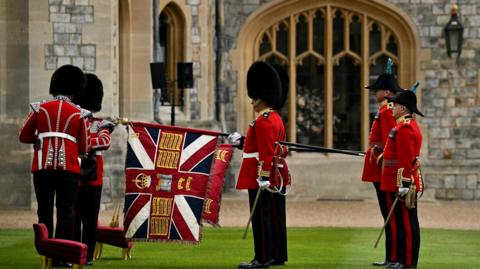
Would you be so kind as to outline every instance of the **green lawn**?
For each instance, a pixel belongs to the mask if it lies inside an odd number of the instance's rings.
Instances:
[[[156,243],[135,243],[132,252],[132,260],[126,261],[121,260],[121,250],[107,245],[104,246],[103,258],[95,263],[93,268],[193,268],[236,268],[240,262],[250,260],[252,256],[252,240],[251,236],[246,240],[240,240],[244,230],[240,228],[206,228],[203,235],[203,239],[200,245]],[[351,269],[372,268],[369,264],[373,261],[381,260],[384,254],[382,247],[373,250],[373,245],[379,229],[365,228],[289,228],[288,235],[289,262],[284,266],[274,268],[347,268]],[[460,231],[429,229],[423,229],[419,268],[452,269],[459,269],[480,268],[480,231]],[[33,230],[0,230],[0,269],[15,268],[40,268],[40,261],[33,244]]]

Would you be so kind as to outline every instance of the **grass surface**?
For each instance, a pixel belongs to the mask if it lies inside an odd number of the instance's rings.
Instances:
[[[250,260],[253,256],[253,245],[251,235],[245,240],[240,240],[244,230],[240,228],[205,228],[202,241],[199,245],[159,243],[134,243],[132,250],[132,260],[126,261],[121,260],[121,249],[110,246],[104,245],[102,259],[95,262],[94,266],[85,268],[127,268],[131,269],[138,268],[235,268],[241,262]],[[373,244],[380,230],[371,228],[288,228],[288,240],[289,262],[284,266],[276,266],[270,268],[347,268],[351,269],[374,268],[369,263],[383,259],[384,251],[382,246],[373,250]],[[423,229],[420,255],[419,268],[444,269],[467,269],[480,268],[480,231],[462,231]],[[33,230],[0,230],[0,269],[15,268],[40,268],[40,259],[34,247]]]

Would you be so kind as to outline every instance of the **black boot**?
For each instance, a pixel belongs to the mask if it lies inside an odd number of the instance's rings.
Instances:
[[[242,263],[237,267],[240,268],[268,268],[270,264],[273,261],[265,262],[267,263],[262,263],[257,260],[252,260],[251,262],[247,263]]]

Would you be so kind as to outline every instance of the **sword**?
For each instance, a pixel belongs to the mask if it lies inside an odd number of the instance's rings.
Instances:
[[[377,239],[375,243],[374,248],[377,248],[379,241],[381,238],[385,229],[385,228],[389,221],[391,215],[395,207],[395,206],[399,199],[399,197],[397,196],[393,203],[391,208],[387,216],[384,224]]]
[[[250,224],[252,218],[257,204],[260,196],[261,190],[262,192],[261,188],[259,188],[256,195],[253,206],[252,207],[250,214],[245,231],[244,232],[242,239],[245,240],[247,235]]]

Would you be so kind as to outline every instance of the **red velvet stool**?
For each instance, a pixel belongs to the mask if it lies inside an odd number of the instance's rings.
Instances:
[[[41,258],[41,269],[49,269],[52,265],[52,259],[58,261],[72,263],[74,268],[82,268],[87,262],[87,246],[86,244],[70,240],[60,239],[48,238],[48,232],[47,227],[42,223],[32,225],[35,233],[35,246]]]
[[[100,259],[102,254],[103,246],[104,243],[110,245],[122,248],[122,255],[124,260],[131,259],[130,251],[133,245],[133,243],[126,240],[123,228],[104,226],[97,226],[96,237],[96,243],[94,253],[94,259]]]

